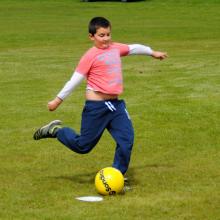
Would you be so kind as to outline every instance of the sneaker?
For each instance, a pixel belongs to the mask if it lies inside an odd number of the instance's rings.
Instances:
[[[127,183],[128,183],[128,177],[124,177],[124,182]]]
[[[59,120],[55,120],[46,125],[40,128],[34,133],[33,137],[36,141],[37,140],[44,138],[55,138],[56,136],[57,130],[62,127],[61,126],[62,122]]]
[[[127,186],[125,185],[123,189],[123,191],[124,193],[128,191],[131,191],[132,189],[132,187],[131,186]]]

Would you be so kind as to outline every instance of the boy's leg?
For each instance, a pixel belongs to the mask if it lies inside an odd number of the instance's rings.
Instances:
[[[92,131],[94,134],[93,138],[92,136],[91,138],[89,134],[88,137],[84,135],[76,133],[74,130],[68,127],[64,127],[60,129],[59,129],[57,133],[57,139],[63,144],[71,150],[77,153],[84,154],[90,152],[97,143],[99,140],[104,130],[104,129],[101,128],[100,130],[93,129]],[[97,132],[96,134],[94,133]]]
[[[117,107],[116,115],[108,128],[109,131],[115,140],[117,144],[115,154],[113,165],[115,168],[119,169],[124,175],[127,170],[129,165],[131,153],[133,145],[134,139],[134,133],[132,123],[129,116],[124,102],[122,101]]]
[[[81,128],[81,132],[82,133],[78,134],[70,128],[66,127],[59,129],[57,133],[57,139],[66,146],[73,151],[78,153],[83,154],[87,153],[92,150],[99,140],[101,136],[109,121],[109,119],[108,114],[109,114],[108,110],[105,105],[104,102],[92,101],[87,101],[82,114]]]
[[[90,120],[90,123],[86,123],[86,121],[84,117],[82,120],[82,135],[78,135],[73,129],[66,127],[61,128],[61,123],[63,123],[59,120],[55,120],[43,126],[36,130],[33,136],[34,139],[37,140],[48,138],[56,138],[67,147],[75,152],[80,153],[82,154],[87,153],[96,145],[100,138],[105,128],[104,123],[101,122],[100,125],[97,125],[98,120]],[[92,125],[92,128],[91,128],[87,125]]]

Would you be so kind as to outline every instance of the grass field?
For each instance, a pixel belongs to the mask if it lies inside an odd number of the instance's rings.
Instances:
[[[137,219],[162,220],[220,220],[220,77],[219,73],[220,67],[220,2],[216,0],[149,0],[131,3],[111,2],[99,2],[85,3],[75,0],[0,0],[0,99],[1,103],[0,134],[0,219],[45,220],[53,219],[66,220],[74,219],[129,220]],[[75,196],[97,195],[94,186],[94,178],[97,171],[102,168],[111,165],[114,153],[114,143],[109,134],[105,133],[95,149],[88,155],[74,154],[55,140],[44,140],[37,142],[32,139],[33,132],[41,125],[53,119],[61,119],[67,125],[79,130],[84,97],[85,84],[81,85],[60,107],[56,112],[47,112],[46,104],[55,96],[69,78],[80,57],[92,45],[87,37],[87,25],[92,16],[105,16],[113,22],[113,39],[120,42],[146,44],[157,50],[167,51],[170,58],[162,62],[147,57],[137,56],[123,58],[125,90],[121,98],[125,99],[135,128],[135,141],[130,168],[127,174],[132,190],[122,195],[107,197],[100,203],[86,203],[75,200]]]

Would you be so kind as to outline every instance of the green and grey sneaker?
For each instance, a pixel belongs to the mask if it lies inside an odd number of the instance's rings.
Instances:
[[[56,136],[57,130],[62,127],[61,126],[62,122],[59,120],[56,120],[52,121],[48,124],[40,128],[34,133],[33,137],[36,141],[37,140],[45,138],[55,138]]]
[[[128,177],[124,177],[124,182],[127,183],[128,183]]]

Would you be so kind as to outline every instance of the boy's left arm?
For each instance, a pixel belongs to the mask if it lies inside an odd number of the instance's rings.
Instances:
[[[154,51],[148,46],[143,45],[139,44],[132,44],[127,46],[129,46],[129,55],[145,55],[152,56],[153,58],[162,60],[166,58],[167,58],[167,54],[166,52]]]

